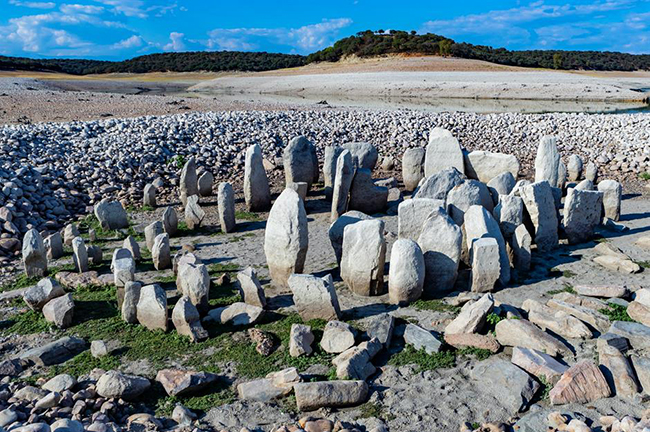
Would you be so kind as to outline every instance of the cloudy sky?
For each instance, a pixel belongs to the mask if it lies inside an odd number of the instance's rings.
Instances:
[[[650,53],[650,0],[596,0],[566,1],[558,0],[516,1],[494,0],[466,0],[461,2],[372,0],[286,1],[250,0],[227,1],[175,0],[80,0],[60,1],[0,0],[0,55],[39,57],[78,57],[117,60],[150,53],[172,51],[224,50],[263,51],[306,54],[325,47],[338,39],[366,29],[395,29],[437,33],[459,41],[517,49],[567,49],[620,51],[634,53]]]

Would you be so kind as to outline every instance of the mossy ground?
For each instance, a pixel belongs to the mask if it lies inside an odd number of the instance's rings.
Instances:
[[[636,322],[629,315],[627,312],[627,308],[621,305],[613,303],[608,303],[608,307],[598,310],[603,314],[608,317],[610,321],[621,321]]]

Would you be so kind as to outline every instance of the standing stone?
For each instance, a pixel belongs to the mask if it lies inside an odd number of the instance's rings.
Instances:
[[[61,235],[59,232],[55,232],[47,237],[44,241],[44,245],[46,249],[47,259],[57,259],[63,256],[64,252],[63,247],[63,243]]]
[[[463,235],[460,227],[454,223],[441,207],[429,214],[422,227],[422,231],[418,239],[418,243],[424,255],[425,267],[425,279],[424,292],[431,294],[446,292],[453,289],[457,277],[462,248]]]
[[[427,176],[421,183],[412,196],[415,198],[428,198],[445,200],[449,191],[459,184],[463,183],[465,179],[463,174],[453,167],[441,171],[431,176]]]
[[[218,209],[220,224],[222,231],[226,233],[229,233],[234,231],[236,227],[235,210],[235,196],[234,191],[230,183],[223,182],[219,184],[218,191]]]
[[[208,334],[201,324],[199,311],[188,296],[182,296],[176,304],[172,312],[172,321],[178,333],[185,336],[188,336],[192,342],[199,342],[208,338]]]
[[[567,177],[567,170],[566,166],[562,160],[560,160],[558,167],[558,179],[557,188],[562,189],[560,190],[564,189],[566,183]]]
[[[341,260],[344,230],[346,226],[362,220],[370,220],[374,218],[358,211],[351,211],[345,213],[330,225],[328,232],[329,239],[336,256],[337,261],[337,265],[340,265]]]
[[[204,211],[199,204],[199,199],[198,195],[194,195],[187,197],[186,201],[185,210],[185,220],[186,224],[190,230],[193,230],[200,227],[202,221],[205,216],[205,212]]]
[[[95,205],[94,209],[94,213],[100,224],[103,229],[111,230],[115,230],[124,228],[128,228],[128,221],[127,214],[121,203],[118,201],[110,201],[109,199],[105,198]]]
[[[72,240],[76,237],[80,236],[80,233],[76,224],[71,223],[65,226],[64,231],[63,237],[64,239],[64,244],[68,246],[72,246]]]
[[[188,297],[200,312],[204,313],[208,311],[209,307],[210,276],[206,265],[202,264],[187,264],[179,267],[179,279],[181,283],[179,288],[182,294]]]
[[[569,368],[549,393],[549,397],[551,405],[556,405],[572,403],[586,404],[602,398],[606,398],[611,396],[611,390],[599,368],[588,360],[583,360]]]
[[[425,177],[429,177],[441,171],[452,167],[456,169],[461,173],[465,173],[464,162],[464,158],[460,144],[450,131],[436,126],[429,134],[429,141],[426,150],[424,170]]]
[[[152,252],[155,238],[159,235],[164,233],[163,223],[159,221],[156,221],[146,226],[144,231],[145,237],[145,242],[148,250]]]
[[[145,185],[143,192],[143,205],[146,206],[152,207],[156,207],[156,189],[154,185],[149,183]]]
[[[518,176],[520,165],[516,157],[508,154],[490,152],[477,150],[470,152],[465,155],[465,163],[466,173],[469,178],[476,179],[484,183],[488,183],[493,179],[503,173],[510,173],[514,180]]]
[[[519,196],[507,195],[499,195],[499,201],[493,211],[494,218],[498,223],[503,235],[507,239],[512,238],[517,227],[524,223],[524,205],[523,201]]]
[[[133,258],[137,261],[141,260],[141,256],[140,247],[139,245],[133,236],[129,235],[124,241],[123,244],[123,248],[128,250],[130,251]]]
[[[341,277],[355,294],[365,296],[380,295],[384,293],[384,270],[386,247],[386,242],[384,236],[384,221],[374,219],[372,220],[362,221],[346,226],[344,230],[343,249],[341,264]]]
[[[30,229],[25,235],[23,239],[22,252],[22,257],[25,270],[26,277],[44,277],[47,273],[47,252],[42,238],[39,232],[35,229]]]
[[[247,207],[249,211],[266,211],[271,205],[271,200],[269,184],[263,164],[262,153],[260,146],[256,144],[249,147],[246,152],[245,162],[244,183],[244,194]]]
[[[332,198],[333,190],[335,182],[336,170],[338,158],[344,150],[341,146],[325,146],[324,156],[323,171],[326,200],[331,200]]]
[[[180,199],[183,205],[186,206],[188,197],[199,194],[197,183],[198,183],[197,176],[196,165],[194,157],[191,157],[185,164],[181,171],[179,186]]]
[[[264,308],[266,307],[266,300],[264,291],[257,277],[256,271],[250,266],[242,271],[238,272],[237,277],[241,296],[245,303]]]
[[[111,263],[111,270],[114,275],[114,283],[116,287],[123,287],[127,282],[134,281],[136,267],[135,262],[131,253],[128,249],[121,248],[119,249],[115,249],[113,255]]]
[[[321,278],[310,275],[292,274],[289,278],[288,283],[293,295],[293,301],[301,317],[304,322],[314,319],[322,319],[327,321],[340,318],[341,312],[337,296],[331,275]]]
[[[424,256],[420,247],[415,241],[408,239],[399,239],[393,244],[391,252],[391,260],[389,270],[389,298],[391,303],[401,305],[407,304],[417,300],[421,297],[423,290],[425,274],[425,267]]]
[[[286,188],[292,189],[298,193],[301,199],[305,202],[307,198],[308,190],[308,186],[306,182],[299,182],[295,183],[290,183],[286,185]]]
[[[197,187],[199,195],[203,197],[207,197],[212,195],[212,188],[214,180],[214,177],[212,173],[208,171],[204,171],[198,179],[197,183]]]
[[[155,330],[160,329],[167,332],[167,322],[168,318],[167,299],[165,292],[159,285],[154,284],[145,286],[141,288],[140,297],[137,306],[137,319],[140,324],[150,330]]]
[[[614,180],[604,180],[598,183],[598,191],[603,192],[603,198],[602,202],[604,210],[605,217],[619,222],[620,215],[622,192],[622,188],[620,183]]]
[[[595,163],[591,162],[587,165],[585,173],[585,178],[595,184],[597,182],[598,176],[598,169]]]
[[[351,185],[355,174],[355,170],[352,159],[351,153],[347,150],[343,150],[337,159],[335,179],[332,196],[331,219],[332,222],[339,218],[342,214],[346,212],[348,207],[349,194]]]
[[[570,188],[567,192],[564,207],[564,229],[570,244],[577,244],[589,241],[593,237],[595,228],[601,223],[601,209],[603,200],[603,196],[602,192],[589,191]]]
[[[617,349],[612,347],[604,346],[600,346],[605,349],[598,349],[598,356],[601,370],[610,387],[616,395],[623,397],[632,397],[637,394],[640,390],[639,384],[637,380],[636,375],[628,358]]]
[[[475,239],[471,247],[471,291],[476,292],[488,292],[493,290],[496,283],[499,279],[500,273],[499,250],[499,246],[496,239],[488,237]]]
[[[472,206],[465,214],[465,228],[467,240],[467,246],[471,256],[473,244],[475,240],[484,237],[494,238],[498,244],[500,271],[499,281],[502,286],[506,286],[510,279],[510,264],[505,241],[497,222],[485,208],[481,206]]]
[[[540,252],[546,252],[558,246],[558,220],[552,191],[548,182],[542,181],[525,186],[520,190],[521,196],[532,221],[535,231],[534,238]]]
[[[527,271],[530,269],[531,259],[531,250],[532,238],[524,225],[522,224],[517,227],[512,238],[513,264],[515,269],[519,271]]]
[[[582,174],[583,166],[583,162],[580,156],[574,154],[569,157],[567,166],[568,180],[574,182],[579,181]]]
[[[84,241],[81,237],[77,237],[72,241],[73,255],[73,260],[76,270],[81,273],[88,271],[89,267],[87,250]]]
[[[365,142],[354,142],[350,143],[345,143],[342,147],[350,152],[356,168],[374,170],[379,157],[377,149],[372,144]]]
[[[313,145],[305,136],[299,136],[292,139],[284,150],[283,157],[285,176],[285,184],[297,182],[306,182],[310,189],[313,182],[315,169],[313,164],[312,151]]]
[[[171,268],[171,254],[168,234],[164,233],[165,234],[160,234],[155,238],[153,246],[151,252],[153,263],[156,270],[160,270],[168,268]]]
[[[59,328],[67,328],[72,324],[75,306],[71,293],[50,300],[43,308],[43,314],[45,319]]]
[[[304,355],[310,355],[313,351],[311,346],[315,338],[309,326],[301,324],[292,324],[290,333],[289,346],[289,352],[292,357],[298,357]]]
[[[372,173],[370,170],[361,168],[356,171],[350,187],[349,209],[356,210],[369,214],[380,213],[386,208],[388,197],[388,188],[381,186],[377,186],[372,179]]]
[[[431,212],[444,209],[444,200],[425,198],[414,198],[401,202],[398,207],[398,237],[401,239],[409,239],[417,241],[422,231],[423,224]]]
[[[499,201],[499,195],[509,195],[512,190],[513,190],[516,183],[516,179],[511,172],[507,171],[492,178],[487,184],[488,189],[489,189],[495,203],[496,205]]]
[[[494,206],[490,193],[485,185],[475,180],[467,180],[462,183],[451,190],[447,196],[447,212],[457,225],[462,226],[464,222],[464,216],[466,211],[473,205],[481,205],[491,212]]]
[[[273,282],[281,286],[286,286],[290,275],[294,273],[302,273],[308,247],[308,227],[307,218],[303,203],[298,194],[290,189],[285,189],[276,200],[269,214],[265,231],[264,249],[270,276]]]
[[[87,251],[87,254],[89,258],[90,263],[94,265],[100,265],[103,261],[103,253],[101,248],[97,245],[90,245],[86,247]]]
[[[541,140],[537,150],[537,153],[535,161],[535,183],[547,181],[551,187],[560,187],[558,177],[560,162],[560,155],[557,148],[557,141],[555,137],[549,136],[544,136]]]
[[[120,308],[123,320],[128,323],[134,324],[138,324],[137,311],[137,307],[140,297],[142,285],[138,282],[126,282],[124,289],[124,297]]]
[[[175,210],[172,206],[168,206],[165,210],[162,215],[162,219],[163,229],[171,238],[177,233],[178,227],[178,219],[177,214]]]
[[[409,148],[404,152],[402,160],[402,176],[406,191],[414,191],[424,176],[424,169],[423,165],[426,152],[425,148],[418,147],[416,148]]]

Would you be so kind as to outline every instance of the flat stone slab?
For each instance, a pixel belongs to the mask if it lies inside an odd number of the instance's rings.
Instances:
[[[365,402],[368,394],[368,386],[366,381],[336,381],[314,382],[299,383],[295,384],[294,388],[296,399],[298,409],[302,411],[312,411],[324,407],[341,407],[357,405]]]
[[[62,363],[73,357],[88,348],[86,342],[82,339],[74,337],[65,337],[45,345],[34,348],[25,352],[20,355],[20,359],[31,361],[39,366],[47,366]]]
[[[539,388],[539,383],[523,370],[508,361],[501,359],[493,358],[479,363],[471,372],[472,379],[476,380],[480,386],[484,387],[485,391],[493,395],[514,414],[526,408]]]
[[[628,288],[624,286],[609,285],[601,286],[575,285],[574,289],[578,294],[591,297],[614,298],[619,298],[627,296],[629,292]]]
[[[620,321],[614,321],[609,328],[609,332],[626,338],[634,349],[639,350],[644,350],[650,348],[650,327],[640,323]]]

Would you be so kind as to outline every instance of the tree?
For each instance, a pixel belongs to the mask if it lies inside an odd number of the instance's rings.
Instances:
[[[554,69],[562,69],[563,63],[563,59],[561,54],[559,53],[554,53],[553,56],[553,65]]]
[[[452,53],[451,52],[452,41],[448,39],[444,39],[439,42],[440,52],[441,56],[448,56]]]

